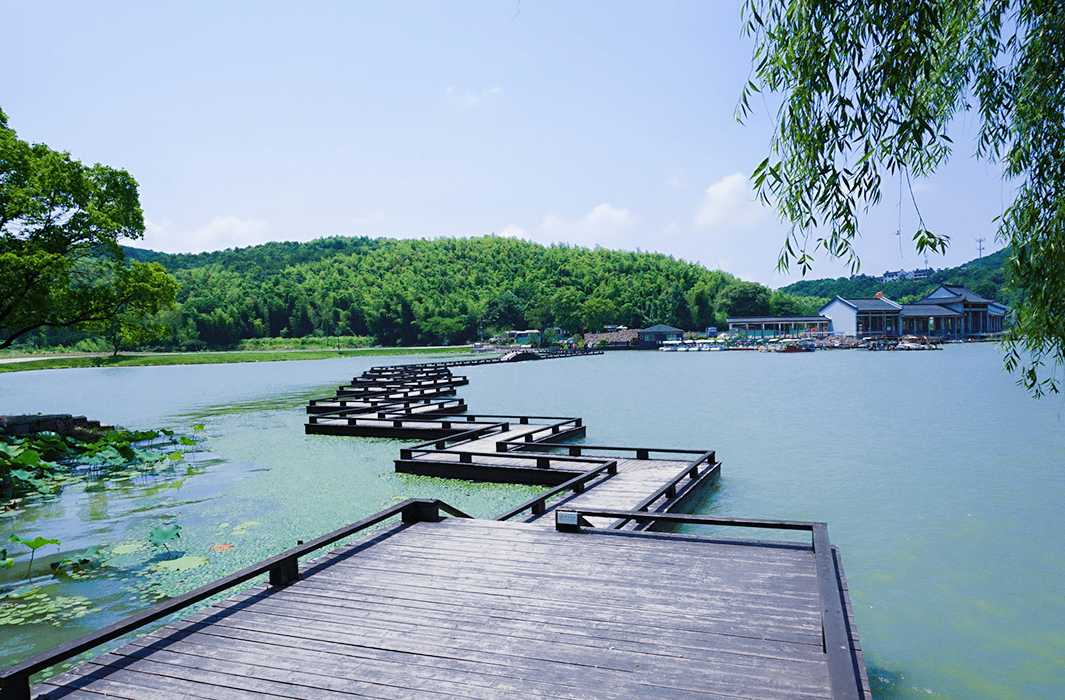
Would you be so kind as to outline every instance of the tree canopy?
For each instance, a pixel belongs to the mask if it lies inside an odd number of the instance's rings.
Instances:
[[[746,31],[756,39],[754,77],[741,96],[740,117],[749,115],[751,95],[764,89],[784,96],[769,157],[758,166],[753,177],[761,199],[776,206],[792,227],[778,262],[783,270],[794,264],[806,274],[818,249],[859,266],[854,245],[862,212],[880,201],[882,176],[922,177],[933,172],[953,154],[950,126],[961,113],[976,111],[981,126],[974,154],[1002,164],[1016,197],[998,222],[998,237],[1011,248],[1005,271],[1016,303],[1016,320],[1006,342],[1006,365],[1034,395],[1058,391],[1058,370],[1065,359],[1065,171],[1061,155],[1065,150],[1065,95],[1060,78],[1065,72],[1065,8],[1060,1],[1026,0],[744,0]],[[943,251],[949,243],[948,233],[930,231],[921,219],[913,234],[918,250]]]
[[[118,314],[153,313],[173,301],[176,288],[173,280],[159,265],[127,264],[118,240],[142,237],[144,226],[135,180],[126,172],[101,165],[86,166],[44,145],[24,143],[8,125],[6,115],[0,110],[0,349],[7,347],[26,334],[45,326],[60,328],[106,322]]]

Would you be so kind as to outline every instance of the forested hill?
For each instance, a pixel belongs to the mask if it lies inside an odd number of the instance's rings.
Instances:
[[[890,299],[903,303],[922,298],[941,284],[961,284],[984,297],[1013,307],[1015,301],[1005,288],[1006,279],[1003,265],[1010,252],[1008,248],[958,267],[941,270],[920,281],[905,281],[879,282],[873,277],[862,275],[850,278],[803,280],[784,287],[780,291],[793,295],[823,297],[831,299],[838,295],[845,298],[870,298],[880,291]]]
[[[134,260],[159,262],[181,282],[177,308],[167,321],[174,330],[171,344],[181,347],[226,347],[248,338],[345,334],[363,336],[385,346],[468,342],[502,329],[560,327],[570,334],[611,324],[642,328],[659,322],[689,330],[723,324],[726,315],[778,312],[806,312],[799,300],[772,293],[767,288],[661,254],[636,253],[556,245],[548,247],[519,240],[491,236],[465,239],[405,240],[333,237],[305,243],[273,243],[241,249],[192,255],[172,255],[127,248]],[[820,300],[806,300],[814,310]]]

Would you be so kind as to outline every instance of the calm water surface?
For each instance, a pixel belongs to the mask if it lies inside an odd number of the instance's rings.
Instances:
[[[1060,502],[1065,490],[1065,433],[1061,400],[1032,401],[1002,372],[999,350],[993,345],[954,346],[932,353],[825,352],[787,355],[752,353],[624,353],[557,361],[463,368],[472,383],[459,391],[474,412],[582,416],[588,426],[588,443],[714,449],[724,464],[720,484],[703,498],[701,511],[724,515],[828,521],[831,538],[842,550],[865,657],[879,698],[1059,698],[1065,696],[1065,547]],[[61,587],[54,595],[83,596],[99,609],[64,625],[0,626],[0,663],[10,663],[73,635],[100,626],[161,597],[205,581],[411,496],[438,497],[477,516],[490,516],[534,493],[530,487],[485,485],[402,476],[391,472],[400,442],[303,435],[307,399],[332,394],[336,386],[374,365],[426,359],[409,357],[200,366],[39,371],[0,375],[0,413],[71,412],[132,428],[207,426],[203,448],[172,473],[113,482],[102,492],[69,487],[63,496],[0,522],[0,536],[41,534],[62,539],[64,553],[96,545],[130,554],[110,558],[104,575]],[[153,568],[163,557],[140,545],[152,527],[168,522],[182,525],[181,552],[208,557],[208,566],[167,575]],[[233,550],[211,551],[218,544],[233,544]]]

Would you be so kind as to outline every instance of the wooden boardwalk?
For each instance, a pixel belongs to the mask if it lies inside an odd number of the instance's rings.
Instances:
[[[535,525],[450,518],[391,527],[307,563],[297,581],[277,588],[262,583],[34,687],[35,698],[264,698],[598,698],[765,699],[868,697],[855,639],[844,655],[855,670],[845,690],[831,675],[829,659],[823,648],[822,605],[815,555],[809,546],[751,544],[685,536],[586,530],[571,534]],[[832,588],[846,600],[841,572],[832,567]]]

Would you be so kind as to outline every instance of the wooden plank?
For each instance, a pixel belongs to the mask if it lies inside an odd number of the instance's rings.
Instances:
[[[530,525],[451,519],[394,528],[305,564],[304,577],[283,588],[256,586],[76,669],[40,688],[62,693],[61,684],[69,681],[85,698],[108,692],[120,697],[277,697],[562,698],[593,697],[615,700],[625,697],[736,698],[767,700],[828,697],[828,671],[820,646],[820,615],[812,552],[786,547],[746,547],[675,537],[569,534]]]

